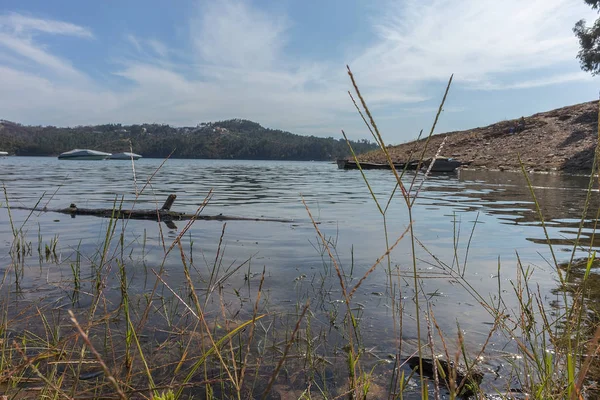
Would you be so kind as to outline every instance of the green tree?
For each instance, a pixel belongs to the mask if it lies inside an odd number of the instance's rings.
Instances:
[[[583,19],[577,22],[573,30],[579,40],[580,46],[580,50],[577,56],[584,71],[590,72],[594,75],[600,74],[600,18],[598,18],[591,27],[588,27]],[[600,0],[583,0],[595,10],[600,11]]]

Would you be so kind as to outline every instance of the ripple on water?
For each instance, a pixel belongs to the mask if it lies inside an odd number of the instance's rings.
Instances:
[[[0,179],[7,189],[8,204],[33,207],[38,201],[49,208],[62,208],[74,203],[81,207],[108,208],[123,198],[123,207],[152,208],[159,207],[170,192],[178,195],[173,210],[194,213],[212,188],[214,197],[202,213],[209,215],[223,214],[247,217],[292,218],[295,223],[228,222],[225,230],[221,272],[250,260],[229,281],[231,292],[249,284],[251,290],[256,290],[263,267],[266,272],[266,297],[274,309],[287,309],[310,298],[332,307],[340,297],[335,270],[315,232],[302,201],[303,197],[324,236],[335,248],[336,261],[347,275],[361,276],[385,253],[385,239],[381,216],[359,172],[340,170],[332,163],[216,160],[169,160],[157,171],[162,160],[142,159],[136,162],[136,182],[129,164],[102,162],[62,162],[52,158],[31,158],[13,157],[2,160]],[[475,348],[488,335],[482,322],[490,318],[472,299],[447,274],[449,268],[461,270],[483,296],[498,291],[498,259],[509,268],[501,276],[507,286],[516,262],[515,249],[524,264],[540,264],[549,249],[528,188],[520,174],[463,171],[457,176],[432,176],[424,183],[413,211],[413,228],[419,243],[416,250],[425,293],[444,293],[429,298],[438,323],[451,335],[455,333],[457,316]],[[54,294],[65,296],[64,287],[72,275],[71,266],[79,252],[83,275],[89,282],[109,221],[92,217],[71,218],[65,215],[11,210],[14,226],[20,226],[27,220],[24,231],[34,250],[30,266],[24,270],[23,283],[27,299]],[[388,276],[393,276],[397,298],[405,299],[407,311],[411,306],[411,247],[405,238],[392,253],[389,272],[386,260],[368,278],[354,299],[363,306],[367,346],[376,345],[382,353],[390,353],[396,346],[392,321]],[[562,250],[575,238],[586,199],[587,180],[545,175],[532,177],[551,241]],[[134,294],[143,295],[153,283],[151,271],[162,264],[163,240],[167,248],[176,237],[178,230],[170,230],[151,221],[129,221],[126,230],[127,266]],[[196,221],[182,240],[186,252],[191,252],[195,269],[205,277],[213,266],[224,224],[216,221]],[[410,224],[399,190],[389,206],[387,220],[390,243],[400,236]],[[384,207],[395,184],[389,171],[366,171],[374,194]],[[57,235],[63,266],[47,264],[36,269],[38,240],[44,245]],[[168,281],[176,288],[186,285],[179,252],[174,252],[166,259]],[[7,208],[0,208],[0,243],[7,250],[13,241]],[[554,276],[546,270],[536,276],[543,291],[555,288]],[[594,220],[587,220],[581,238],[590,242]],[[154,173],[151,184],[135,201],[135,194]],[[119,285],[115,277],[107,287],[117,293]],[[597,199],[593,198],[589,209],[598,209]],[[406,333],[416,335],[412,327],[407,323]],[[34,290],[45,281],[43,294]],[[409,187],[413,176],[407,175],[404,183]],[[2,255],[0,265],[6,265],[7,255]],[[179,230],[186,224],[178,221]],[[571,254],[560,252],[567,259]]]

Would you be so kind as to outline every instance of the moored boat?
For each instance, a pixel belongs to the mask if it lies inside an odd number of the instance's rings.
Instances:
[[[109,156],[108,159],[113,160],[132,160],[130,159],[136,160],[140,158],[142,158],[142,156],[138,154],[129,152],[122,152],[120,153],[116,153]]]
[[[458,167],[469,165],[471,162],[464,162],[451,158],[437,156],[434,163],[432,158],[421,161],[413,160],[405,163],[403,162],[395,162],[393,167],[397,170],[415,170],[428,171],[431,173],[439,173],[452,172],[456,171]],[[390,165],[386,163],[380,163],[360,162],[360,168],[364,170],[373,169],[391,169]],[[339,159],[337,163],[339,169],[359,169],[359,166],[357,162],[353,160]]]
[[[65,160],[101,160],[105,159],[111,155],[111,153],[107,153],[99,151],[86,149],[73,149],[73,150],[62,153],[58,156],[58,159]]]
[[[391,169],[390,164],[382,163],[360,162],[360,168],[364,170],[379,169]],[[338,159],[337,164],[339,169],[359,169],[359,166],[357,162],[353,160]],[[394,163],[394,167],[398,170],[404,169],[406,163]]]
[[[337,159],[337,161],[336,162],[339,169],[346,169],[346,166],[348,162],[348,160],[344,159]]]
[[[2,151],[0,151],[0,157],[5,156],[9,155],[8,154],[8,152]]]
[[[469,165],[470,163],[466,162],[462,162],[453,158],[443,157],[438,157],[430,159],[425,161],[422,168],[429,171],[434,173],[453,172],[458,168],[464,165]]]

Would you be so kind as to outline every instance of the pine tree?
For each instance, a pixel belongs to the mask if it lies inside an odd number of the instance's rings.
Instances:
[[[591,27],[586,26],[586,21],[582,19],[574,26],[573,31],[579,40],[580,46],[580,50],[577,56],[584,71],[590,72],[594,75],[600,74],[600,19],[599,17]],[[600,0],[583,0],[594,9],[600,11]]]

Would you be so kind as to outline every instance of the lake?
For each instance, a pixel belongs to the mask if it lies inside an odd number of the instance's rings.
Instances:
[[[249,319],[264,268],[263,309],[272,314],[298,316],[298,307],[310,299],[315,322],[323,331],[343,300],[336,272],[303,204],[304,200],[351,287],[386,252],[386,238],[381,215],[359,171],[346,171],[329,162],[297,162],[218,160],[167,160],[141,159],[135,162],[135,171],[129,161],[60,161],[54,158],[0,157],[0,178],[11,207],[67,208],[72,202],[81,208],[112,208],[115,203],[125,208],[150,209],[159,208],[170,193],[178,195],[171,210],[194,213],[212,189],[212,197],[201,214],[261,218],[289,219],[293,222],[227,221],[196,221],[182,237],[182,248],[199,277],[197,289],[206,295],[206,309],[215,312],[227,305],[232,319]],[[415,251],[422,290],[422,301],[429,303],[439,325],[449,337],[456,337],[457,321],[470,350],[476,352],[486,340],[493,318],[449,271],[456,271],[484,298],[493,299],[501,288],[507,307],[517,306],[510,282],[517,280],[518,260],[533,271],[532,278],[549,306],[556,299],[557,278],[546,238],[525,178],[519,173],[463,170],[458,173],[417,177],[412,194],[421,186],[412,211],[412,226],[417,242]],[[21,228],[33,251],[23,257],[19,274],[13,271],[14,256],[9,253],[14,240],[5,198],[0,209],[0,271],[5,277],[3,288],[15,309],[41,301],[54,308],[86,308],[92,303],[94,265],[109,229],[109,219],[16,209],[11,210],[12,226]],[[352,299],[360,310],[362,340],[376,361],[398,352],[398,321],[393,308],[403,307],[402,339],[416,339],[411,241],[408,234],[391,252],[390,269],[385,259],[364,281]],[[165,258],[165,251],[186,225],[186,221],[176,221],[177,230],[153,221],[118,221],[117,236],[124,232],[121,246],[113,244],[109,252],[126,267],[130,297],[139,299],[151,291],[157,281],[153,272],[165,267],[164,281],[175,290],[186,285],[181,253],[177,248]],[[581,176],[533,174],[529,177],[542,210],[549,238],[559,262],[569,261],[586,201],[589,177]],[[409,227],[409,214],[399,190],[389,203],[386,220],[390,245]],[[391,171],[365,171],[372,191],[384,208],[395,185]],[[107,274],[105,295],[117,304],[121,292],[116,263]],[[592,243],[594,215],[587,218],[575,257],[585,257]],[[490,350],[507,353],[515,350],[510,338],[494,333]],[[73,264],[76,260],[81,276],[81,291],[75,303],[72,294]],[[485,364],[500,376],[506,362],[492,356]],[[35,250],[56,243],[56,255],[47,259]],[[210,300],[208,294],[216,283],[223,294]],[[407,174],[402,180],[408,188],[415,174]],[[594,214],[599,206],[596,195],[589,208]]]

